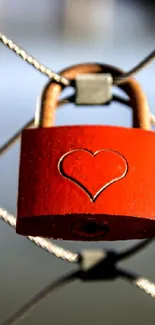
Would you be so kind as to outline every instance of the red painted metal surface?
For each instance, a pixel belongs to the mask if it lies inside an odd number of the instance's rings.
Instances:
[[[17,222],[17,233],[27,235],[49,237],[56,239],[73,240],[117,240],[147,238],[155,236],[155,154],[155,137],[153,132],[140,129],[134,129],[106,126],[65,126],[63,127],[54,127],[25,130],[22,135],[22,144],[20,168]]]

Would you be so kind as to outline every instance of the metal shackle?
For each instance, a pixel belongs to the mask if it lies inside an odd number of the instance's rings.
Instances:
[[[129,97],[133,114],[133,128],[141,128],[145,130],[151,130],[150,116],[150,112],[148,103],[147,98],[141,87],[137,81],[131,77],[126,82],[117,86],[119,88],[124,91],[127,96]],[[43,91],[41,101],[40,114],[39,123],[38,127],[50,127],[54,125],[55,110],[58,104],[59,96],[62,90],[63,90],[63,86],[54,82],[50,81],[46,85]],[[80,64],[72,66],[60,72],[61,76],[67,78],[71,81],[71,85],[73,84],[75,79],[79,74],[95,73],[107,73],[111,75],[113,79],[124,72],[118,68],[109,65],[94,63],[89,63],[87,64]]]

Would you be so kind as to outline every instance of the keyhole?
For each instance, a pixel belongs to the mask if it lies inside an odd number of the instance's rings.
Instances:
[[[92,219],[87,218],[87,220],[79,220],[74,223],[72,229],[74,233],[75,234],[79,237],[84,238],[87,240],[91,240],[96,238],[105,236],[109,230],[109,226],[105,223],[98,222]]]

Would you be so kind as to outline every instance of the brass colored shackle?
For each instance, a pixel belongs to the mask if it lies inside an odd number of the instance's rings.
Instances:
[[[147,98],[141,87],[138,82],[134,79],[130,77],[125,83],[118,85],[119,88],[124,91],[129,98],[131,103],[131,107],[133,111],[133,128],[141,128],[145,130],[151,130],[150,113]],[[40,127],[50,127],[54,125],[55,114],[55,110],[59,102],[59,96],[64,86],[51,81],[46,84],[42,94],[39,120],[38,125]],[[83,64],[75,65],[64,70],[60,73],[62,77],[68,78],[73,83],[78,74],[96,73],[106,73],[111,74],[113,78],[114,78],[123,73],[123,71],[117,68],[110,65],[100,64],[95,63],[93,64]]]

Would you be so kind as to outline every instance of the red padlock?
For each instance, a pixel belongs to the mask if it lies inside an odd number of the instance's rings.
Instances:
[[[155,168],[155,137],[154,132],[150,131],[150,120],[148,104],[145,95],[136,81],[131,78],[126,83],[119,86],[130,98],[133,111],[133,128],[110,126],[92,126],[88,125],[70,126],[53,126],[53,119],[62,87],[54,83],[49,84],[44,91],[42,103],[42,118],[40,127],[23,131],[22,136],[17,219],[17,233],[25,235],[48,237],[55,239],[90,241],[135,239],[155,237],[155,184],[154,180]],[[61,75],[72,80],[79,74],[88,73],[109,73],[114,77],[120,74],[120,70],[113,67],[96,64],[88,64],[74,66],[64,71]]]

